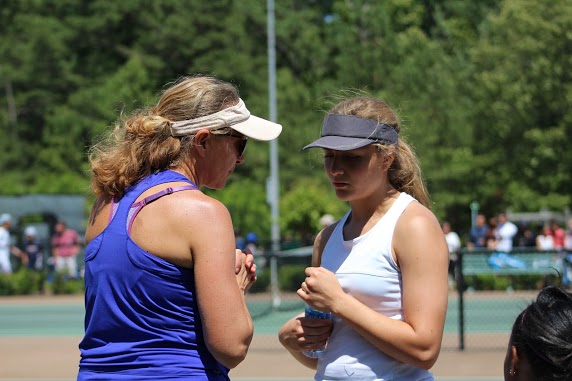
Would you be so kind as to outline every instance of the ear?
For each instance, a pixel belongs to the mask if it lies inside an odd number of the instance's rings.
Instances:
[[[511,376],[515,376],[517,374],[518,370],[518,353],[516,348],[513,344],[511,347],[511,352],[510,371]]]
[[[195,135],[193,139],[193,147],[197,152],[199,155],[203,156],[205,153],[207,142],[210,139],[211,135],[208,130],[204,129],[200,129]]]
[[[395,158],[395,153],[393,152],[386,154],[383,159],[383,170],[386,171],[389,169],[393,162]]]

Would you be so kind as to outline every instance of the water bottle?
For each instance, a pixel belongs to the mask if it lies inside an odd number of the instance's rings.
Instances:
[[[332,314],[329,312],[323,312],[315,309],[307,304],[305,306],[305,317],[315,319],[323,319],[328,320],[332,319]],[[320,349],[307,350],[303,351],[304,355],[311,358],[320,358],[324,356],[325,351],[325,347]]]

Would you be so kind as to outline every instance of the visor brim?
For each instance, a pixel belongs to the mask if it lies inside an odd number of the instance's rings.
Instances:
[[[252,139],[263,141],[269,141],[278,137],[282,131],[282,127],[281,125],[256,116],[250,115],[248,119],[242,122],[237,123],[229,126],[234,130]]]

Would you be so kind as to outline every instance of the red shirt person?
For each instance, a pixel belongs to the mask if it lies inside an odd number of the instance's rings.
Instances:
[[[55,233],[51,240],[52,252],[55,262],[55,268],[57,272],[66,270],[71,277],[77,277],[77,256],[80,251],[82,243],[82,239],[76,231],[66,226],[65,222],[59,221],[55,226]]]

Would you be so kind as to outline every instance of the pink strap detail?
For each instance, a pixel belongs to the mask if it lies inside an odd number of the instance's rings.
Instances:
[[[119,204],[119,203],[115,201],[115,198],[113,198],[111,202],[111,205],[108,220],[108,225],[110,224],[118,208]]]
[[[169,187],[163,190],[149,196],[133,204],[129,212],[128,223],[127,229],[129,235],[131,230],[132,224],[135,218],[142,208],[146,205],[166,195],[185,190],[193,190],[198,189],[196,185],[187,185],[171,188],[173,187]]]

